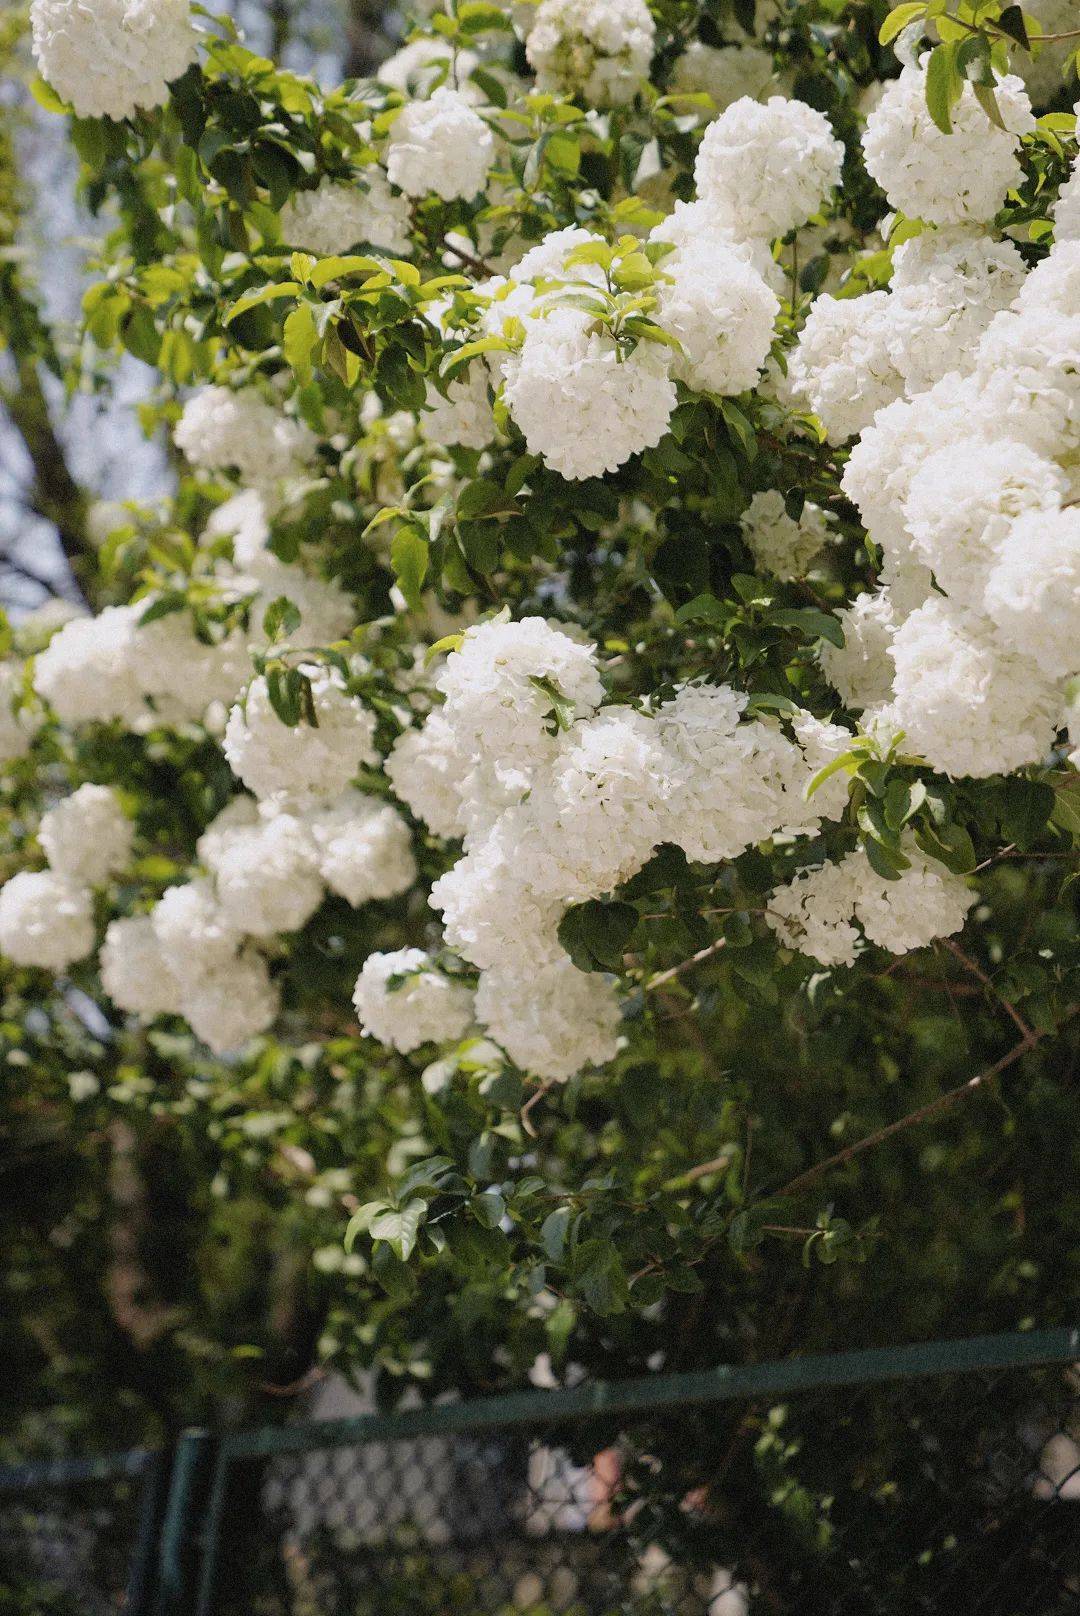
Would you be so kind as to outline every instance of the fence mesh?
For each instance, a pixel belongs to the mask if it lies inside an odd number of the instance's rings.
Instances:
[[[826,1616],[895,1616],[954,1610],[958,1616],[1060,1616],[1080,1610],[1080,1384],[1071,1368],[977,1372],[714,1403],[620,1419],[601,1417],[350,1444],[310,1426],[303,1450],[235,1460],[222,1470],[221,1553],[200,1616],[673,1616]]]
[[[146,1540],[154,1490],[160,1473],[158,1459],[150,1454],[134,1453],[100,1460],[30,1466],[0,1475],[0,1614],[6,1616],[115,1616],[116,1612],[134,1613],[141,1600],[152,1543]]]

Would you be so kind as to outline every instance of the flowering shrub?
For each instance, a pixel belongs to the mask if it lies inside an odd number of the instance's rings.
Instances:
[[[668,1318],[702,1285],[752,1288],[763,1243],[796,1240],[825,1261],[872,1256],[883,1198],[847,1161],[1005,1070],[1064,1069],[1080,965],[1069,889],[1080,832],[1080,197],[1068,31],[996,0],[886,6],[871,0],[449,2],[427,13],[378,77],[328,89],[251,54],[229,28],[170,0],[32,0],[40,99],[71,113],[88,189],[119,211],[83,306],[88,342],[155,367],[145,427],[171,439],[180,472],[168,501],[111,513],[97,605],[0,670],[10,801],[0,947],[32,999],[75,983],[135,1045],[242,1070],[276,1048],[348,1064],[353,1122],[373,1125],[386,1091],[405,1095],[376,1171],[333,1203],[364,1268],[365,1352],[400,1328],[432,1354],[430,1307],[451,1296],[451,1328],[562,1352],[582,1316]],[[339,1319],[326,1350],[361,1351]]]

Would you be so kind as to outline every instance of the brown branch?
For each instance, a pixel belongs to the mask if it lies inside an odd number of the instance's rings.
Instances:
[[[981,983],[986,990],[1006,1011],[1024,1040],[1031,1041],[1034,1036],[1033,1031],[1012,1004],[998,992],[989,976],[950,937],[940,939],[951,954]]]
[[[643,987],[643,992],[651,992],[675,979],[684,972],[714,956],[726,946],[726,939],[720,937],[689,958],[651,978]]]
[[[1022,1057],[1046,1035],[1032,1028],[1008,1053],[987,1069],[914,1111],[880,1129],[807,1169],[769,1196],[769,1200],[791,1196],[833,1168],[842,1165],[888,1138],[922,1122],[949,1108],[962,1098],[982,1088]],[[665,1182],[661,1187],[663,1191],[676,1192],[689,1187],[698,1180],[724,1170],[730,1163],[730,1146],[727,1153],[700,1164]],[[1080,1010],[1080,1005],[1075,1005],[1067,1011],[1056,1032]]]
[[[950,1108],[960,1100],[984,1087],[1032,1049],[1046,1034],[1033,1029],[1007,1053],[987,1069],[921,1107],[858,1141],[804,1171],[768,1198],[783,1198],[793,1195],[835,1167],[843,1165],[884,1140],[921,1123]],[[1079,1006],[1073,1006],[1063,1018],[1062,1025],[1078,1012]]]

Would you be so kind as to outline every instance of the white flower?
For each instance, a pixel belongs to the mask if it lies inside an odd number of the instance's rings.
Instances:
[[[882,290],[853,298],[837,299],[827,294],[817,297],[789,360],[789,383],[796,393],[804,395],[821,422],[831,443],[838,444],[868,428],[878,411],[898,399],[904,391],[904,380],[893,358],[892,298]]]
[[[603,975],[578,971],[565,955],[524,975],[496,970],[482,972],[476,998],[476,1015],[519,1068],[544,1080],[565,1081],[587,1065],[603,1066],[617,1054],[620,1013],[613,983]]]
[[[469,82],[469,77],[481,63],[474,51],[456,49],[448,40],[433,35],[409,41],[379,64],[375,75],[379,82],[397,89],[409,99],[424,99],[443,82],[447,82],[468,100],[478,100],[482,92]]]
[[[1010,649],[1032,659],[1049,679],[1060,679],[1080,671],[1080,509],[1072,506],[1061,510],[1031,509],[1013,523],[1001,547],[1000,557],[986,588],[985,608]]]
[[[699,197],[744,237],[778,237],[805,223],[820,207],[839,179],[845,149],[833,135],[826,116],[801,101],[774,96],[762,104],[744,97],[734,102],[706,130],[696,158],[695,175]]]
[[[108,607],[95,617],[79,617],[64,625],[35,660],[33,679],[37,693],[52,706],[61,722],[75,725],[88,722],[118,720],[130,726],[144,709],[134,667],[134,642],[140,607]]]
[[[246,571],[232,572],[225,568],[220,569],[218,575],[224,589],[235,598],[251,596],[249,640],[255,644],[265,643],[263,625],[267,608],[279,599],[287,599],[300,613],[300,623],[288,638],[293,645],[326,645],[346,637],[356,623],[357,613],[352,598],[336,581],[308,571],[298,563],[283,563],[269,550],[250,559]],[[250,675],[250,662],[246,660],[245,675],[232,688],[229,697],[235,696],[239,687]]]
[[[558,746],[557,733],[561,724],[593,712],[604,692],[596,665],[595,645],[578,639],[538,617],[527,617],[516,622],[494,621],[471,626],[435,681],[446,700],[441,714],[467,767],[489,761],[505,791],[504,804],[527,791],[538,766],[550,760]]]
[[[252,797],[241,794],[230,799],[205,829],[196,842],[196,853],[202,864],[209,870],[213,870],[219,858],[231,844],[237,834],[258,824],[260,817],[257,803]]]
[[[977,342],[996,314],[1010,305],[1023,284],[1026,270],[1017,248],[1010,242],[993,242],[963,227],[924,232],[896,249],[889,303],[890,355],[910,395],[925,390],[948,372],[971,369]]]
[[[117,1006],[147,1022],[162,1014],[178,1014],[180,1010],[180,989],[170,970],[149,914],[113,920],[107,928],[99,956],[99,967],[103,988]]]
[[[984,589],[1014,519],[1025,512],[1051,513],[1059,507],[1066,481],[1056,465],[1022,445],[1007,439],[988,442],[977,438],[961,438],[930,455],[913,477],[903,513],[918,557],[934,572],[939,586],[960,603],[981,611]]]
[[[232,538],[234,563],[241,568],[249,567],[265,556],[270,536],[270,515],[264,494],[259,489],[248,489],[229,498],[214,510],[207,522],[204,531],[204,539],[211,542],[224,538]]]
[[[694,39],[675,62],[672,86],[674,91],[690,94],[708,94],[711,98],[717,114],[741,97],[759,99],[774,77],[772,53],[750,44],[714,47]]]
[[[401,258],[410,252],[409,209],[406,199],[392,191],[383,172],[377,167],[368,166],[349,183],[323,179],[316,189],[295,192],[282,209],[279,217],[283,242],[323,257],[347,254],[351,248],[370,246]]]
[[[337,672],[320,667],[306,669],[317,725],[302,720],[293,727],[281,721],[271,704],[266,677],[260,676],[252,682],[243,701],[230,711],[223,743],[226,758],[241,781],[260,799],[281,794],[297,800],[338,795],[349,784],[361,765],[377,761],[373,743],[375,717],[358,698],[347,694]]]
[[[169,969],[182,991],[186,993],[207,974],[225,969],[235,955],[241,941],[241,934],[225,917],[211,882],[204,878],[167,888],[150,916],[156,938]]]
[[[31,0],[32,48],[41,74],[80,117],[127,118],[140,109],[151,109],[167,102],[170,82],[180,77],[195,58],[198,40],[188,0]]]
[[[174,441],[193,467],[214,472],[233,472],[243,483],[260,488],[301,471],[313,458],[317,440],[306,424],[286,416],[251,386],[235,389],[211,385],[190,397],[174,430]]]
[[[494,138],[490,129],[459,92],[444,86],[437,89],[429,100],[407,103],[393,123],[387,149],[387,171],[390,181],[408,196],[422,197],[434,192],[446,201],[473,197],[484,188],[494,153]]]
[[[1080,158],[1074,158],[1068,177],[1061,189],[1053,210],[1056,242],[1061,242],[1080,240]]]
[[[548,465],[567,479],[580,480],[615,470],[633,455],[657,444],[665,433],[677,398],[670,374],[671,352],[665,345],[644,340],[628,355],[622,354],[608,332],[593,330],[595,320],[585,311],[559,305],[529,323],[523,347],[508,370],[504,398],[532,453],[541,454]]]
[[[788,288],[788,278],[783,267],[773,256],[769,240],[756,237],[745,239],[724,215],[701,200],[690,202],[677,201],[671,212],[652,229],[649,240],[664,242],[691,256],[713,249],[721,256],[733,253],[754,268],[774,294],[785,294]],[[660,268],[665,271],[672,260],[661,260]]]
[[[897,630],[891,650],[895,666],[893,712],[897,726],[905,732],[905,750],[924,756],[933,768],[951,776],[986,777],[1042,761],[1053,741],[1061,700],[1032,659],[1006,651],[996,640],[986,620],[959,611],[937,595],[918,608]]]
[[[1080,240],[1061,239],[1057,241],[1048,254],[1024,279],[1013,306],[1018,311],[1040,310],[1068,321],[1075,320],[1080,314]]]
[[[333,803],[316,808],[306,816],[306,826],[314,844],[319,872],[329,887],[355,907],[373,900],[395,897],[409,889],[417,875],[408,825],[393,805],[351,789]]]
[[[236,931],[252,937],[270,937],[299,930],[317,909],[323,897],[323,883],[317,867],[316,850],[303,821],[288,813],[271,815],[248,827],[238,826],[228,835],[221,836],[208,863],[215,877],[215,888],[224,921]]]
[[[827,966],[849,966],[855,963],[860,944],[860,935],[854,924],[854,900],[856,888],[846,861],[827,863],[817,868],[800,871],[791,882],[769,894],[765,916],[766,922],[779,938],[782,945],[813,958]]]
[[[995,93],[1005,128],[991,124],[967,82],[958,103],[951,110],[952,132],[947,134],[934,123],[926,105],[926,67],[907,66],[889,86],[868,119],[862,141],[867,169],[885,192],[891,205],[910,217],[941,224],[991,220],[1022,173],[1016,156],[1021,136],[1035,127],[1029,101],[1020,78],[1010,75],[998,79]]]
[[[859,594],[851,604],[838,612],[844,634],[843,648],[822,641],[819,658],[826,676],[840,694],[846,707],[857,710],[874,707],[889,701],[892,694],[893,666],[889,653],[897,621],[890,592],[886,588]]]
[[[447,1043],[463,1038],[473,1019],[473,995],[471,990],[439,973],[423,949],[407,948],[391,953],[372,953],[365,961],[355,988],[353,999],[363,1033],[405,1054],[428,1042]]]
[[[42,722],[40,715],[21,705],[24,672],[22,664],[13,660],[0,661],[0,766],[26,755]]]
[[[53,870],[85,886],[98,886],[129,864],[133,842],[133,825],[125,814],[114,791],[106,787],[87,783],[43,815],[38,830],[38,839]]]
[[[536,88],[541,92],[580,97],[593,107],[620,105],[632,100],[650,67],[656,26],[645,0],[540,0],[526,38],[526,57],[536,73]]]
[[[131,646],[131,669],[145,707],[131,718],[131,727],[144,731],[155,723],[173,725],[204,719],[209,706],[233,701],[251,674],[251,662],[243,633],[235,631],[213,645],[197,639],[187,612],[175,612],[136,626]],[[141,602],[140,611],[149,603]]]
[[[458,371],[448,383],[445,395],[429,383],[425,410],[418,416],[421,435],[431,443],[481,449],[488,445],[496,435],[496,427],[489,395],[487,367],[474,361],[463,371]]]
[[[452,839],[462,834],[464,825],[460,818],[461,800],[459,783],[467,767],[453,732],[440,710],[436,710],[417,728],[407,730],[396,740],[386,760],[385,770],[397,796],[436,836]]]
[[[255,1036],[269,1029],[279,1010],[279,994],[276,985],[271,981],[265,959],[257,953],[248,949],[237,954],[215,972],[203,975],[183,997],[183,1013],[197,1036],[217,1055],[234,1053]]]
[[[673,281],[660,287],[658,321],[681,342],[684,353],[676,356],[672,366],[673,375],[697,390],[733,395],[753,387],[767,357],[780,304],[759,273],[736,251],[723,248],[716,239],[707,238],[695,247],[681,247],[662,261],[660,268]]]
[[[864,860],[865,870],[855,905],[855,914],[869,940],[894,955],[901,955],[960,931],[975,897],[962,878],[922,854],[912,843],[905,843],[903,850],[912,863],[896,880],[885,881],[875,875],[864,852],[851,856]]]
[[[13,876],[0,889],[0,952],[18,966],[35,966],[59,972],[91,952],[95,940],[92,895],[88,888],[52,870],[34,872],[23,871]]]
[[[740,520],[743,536],[759,567],[785,581],[803,577],[811,563],[831,536],[826,513],[810,501],[805,502],[797,521],[787,514],[783,497],[775,488],[756,493]]]
[[[974,896],[963,880],[927,858],[910,842],[902,848],[911,865],[894,880],[886,880],[875,872],[862,848],[840,861],[801,871],[789,884],[770,893],[765,918],[783,944],[830,966],[854,964],[861,944],[859,925],[865,938],[899,956],[961,930]]]

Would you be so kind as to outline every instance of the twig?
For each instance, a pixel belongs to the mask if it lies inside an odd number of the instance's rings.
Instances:
[[[1030,1050],[1045,1036],[1041,1031],[1032,1030],[1005,1055],[987,1069],[923,1106],[869,1135],[811,1167],[791,1180],[768,1198],[785,1198],[798,1192],[833,1168],[842,1165],[881,1142],[946,1110],[967,1095],[975,1092],[993,1080]],[[1061,1026],[1080,1010],[1080,1006],[1072,1006],[1063,1019]]]
[[[712,957],[725,947],[726,938],[718,938],[689,958],[651,978],[643,987],[643,992],[650,992],[677,978],[684,972]]]
[[[769,1195],[768,1199],[787,1198],[835,1167],[841,1165],[888,1138],[922,1122],[949,1108],[963,1097],[980,1089],[1021,1058],[1046,1035],[1032,1028],[1010,1051],[991,1066],[971,1079],[809,1168]],[[730,1163],[730,1146],[727,1153],[698,1165],[664,1183],[660,1189],[670,1192],[683,1190],[700,1179],[724,1170]],[[1080,1010],[1080,1005],[1075,1005],[1066,1012],[1056,1032]]]
[[[1031,1040],[1034,1036],[1033,1031],[1015,1008],[995,987],[990,977],[949,936],[941,939],[944,945],[1002,1006],[1010,1017],[1024,1039]]]
[[[524,1131],[533,1139],[538,1138],[537,1133],[532,1124],[529,1114],[537,1104],[555,1085],[555,1079],[549,1079],[539,1084],[534,1092],[522,1107],[519,1115]]]

